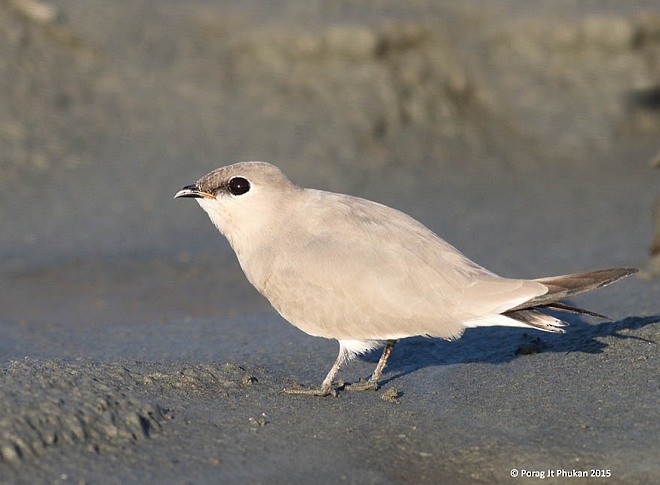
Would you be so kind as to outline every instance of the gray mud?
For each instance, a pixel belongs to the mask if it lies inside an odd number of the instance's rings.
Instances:
[[[658,332],[660,283],[657,277],[657,222],[658,171],[650,166],[660,140],[660,9],[655,1],[376,2],[279,0],[260,5],[245,2],[57,0],[46,12],[23,0],[0,2],[0,483],[246,483],[499,483],[512,481],[511,470],[611,470],[611,479],[573,478],[571,483],[651,483],[659,481]],[[173,193],[219,165],[252,158],[274,162],[301,185],[356,194],[411,213],[479,263],[505,276],[535,277],[616,266],[646,267],[645,279],[635,277],[572,302],[611,317],[612,322],[575,317],[564,336],[509,328],[470,330],[456,343],[413,337],[396,345],[379,392],[317,399],[283,395],[285,386],[318,384],[337,355],[337,342],[309,337],[282,320],[246,281],[228,246],[195,204],[172,200]],[[340,377],[349,383],[368,376],[379,356],[370,354],[343,368]]]

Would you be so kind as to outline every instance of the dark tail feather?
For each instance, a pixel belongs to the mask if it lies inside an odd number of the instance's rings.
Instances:
[[[559,302],[555,302],[544,305],[540,305],[539,308],[567,312],[577,314],[582,314],[604,319],[609,320],[609,317],[595,312],[576,307],[573,307]]]
[[[549,332],[564,333],[563,327],[569,324],[539,310],[544,309],[588,315],[607,319],[607,317],[597,313],[564,304],[558,301],[559,300],[601,288],[637,272],[639,270],[632,268],[613,269],[603,270],[593,272],[536,279],[536,281],[541,283],[548,287],[548,292],[532,299],[502,314],[532,327]]]
[[[548,292],[538,296],[508,311],[512,311],[532,308],[535,307],[548,307],[553,304],[557,305],[558,300],[574,296],[601,288],[637,272],[638,270],[634,268],[615,268],[585,273],[559,276],[535,279],[533,280],[543,284],[548,288]],[[569,308],[554,308],[554,309],[566,311],[574,311],[579,310],[578,313],[584,313],[589,314],[587,311],[571,307]],[[560,303],[559,306],[567,307]]]
[[[588,310],[570,306],[559,302],[555,302],[530,308],[505,312],[504,315],[531,326],[540,330],[557,333],[564,333],[563,327],[570,325],[559,318],[556,318],[541,311],[541,309],[545,309],[587,315],[605,319],[609,318],[605,316]]]

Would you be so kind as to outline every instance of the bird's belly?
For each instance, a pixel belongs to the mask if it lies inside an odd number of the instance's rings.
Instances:
[[[416,313],[414,304],[409,307],[397,305],[393,306],[377,299],[365,298],[362,292],[339,295],[335,292],[312,286],[290,285],[268,285],[263,293],[280,315],[292,324],[310,335],[334,339],[379,340],[396,339],[419,335],[429,335],[444,338],[456,338],[463,332],[463,326],[460,321],[454,320],[443,314]]]

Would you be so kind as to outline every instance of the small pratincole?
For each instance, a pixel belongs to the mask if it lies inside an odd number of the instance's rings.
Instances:
[[[311,389],[285,389],[289,394],[336,395],[333,381],[343,363],[356,355],[384,346],[384,351],[370,379],[346,386],[345,390],[375,390],[390,353],[398,339],[415,336],[457,339],[467,327],[506,326],[530,328],[551,332],[564,332],[566,323],[544,312],[550,310],[600,316],[595,313],[566,305],[559,300],[603,287],[636,272],[634,268],[620,268],[529,280],[503,278],[473,262],[418,221],[401,212],[381,204],[356,197],[295,186],[276,166],[262,162],[243,162],[217,169],[176,193],[175,198],[194,197],[232,247],[248,280],[286,320],[310,335],[335,339],[339,341],[339,355],[320,387]]]

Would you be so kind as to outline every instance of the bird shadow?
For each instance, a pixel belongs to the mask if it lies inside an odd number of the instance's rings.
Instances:
[[[485,329],[467,329],[461,339],[453,342],[435,338],[415,337],[399,341],[393,351],[381,383],[385,384],[424,368],[435,366],[475,362],[497,364],[508,362],[530,354],[554,352],[561,353],[579,352],[590,354],[601,354],[610,344],[601,340],[606,337],[613,337],[617,339],[633,339],[654,344],[658,343],[627,333],[652,324],[660,322],[660,315],[646,316],[633,316],[617,321],[608,321],[596,325],[588,323],[587,318],[576,316],[567,317],[564,313],[561,318],[571,325],[565,334],[556,334],[516,328],[496,327]],[[363,360],[376,363],[380,355],[378,350],[362,356]]]

